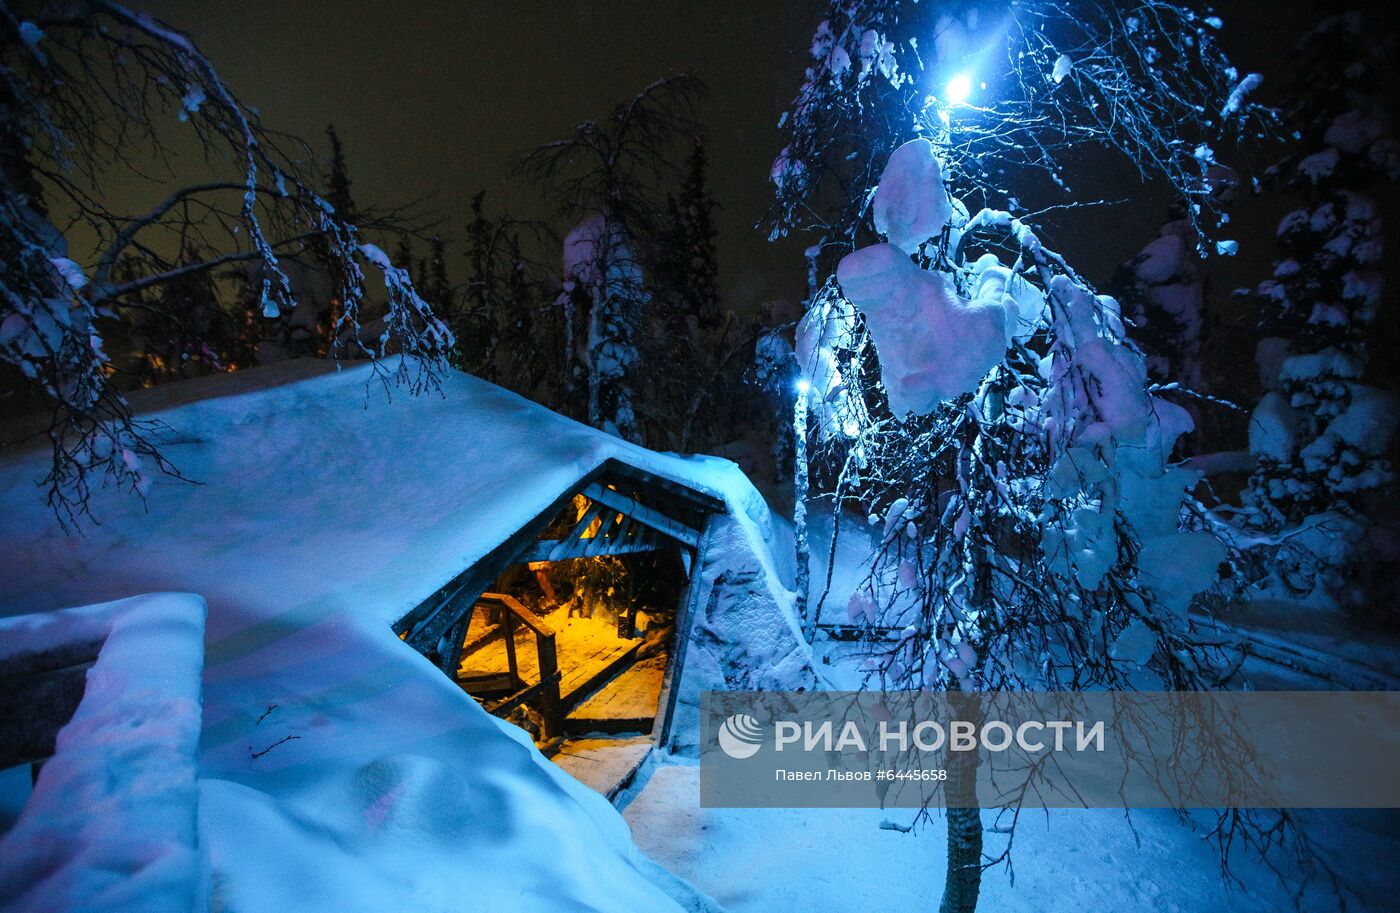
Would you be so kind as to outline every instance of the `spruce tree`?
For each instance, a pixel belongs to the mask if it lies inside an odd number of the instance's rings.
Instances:
[[[1400,152],[1376,86],[1388,63],[1355,14],[1328,18],[1300,44],[1295,56],[1297,81],[1287,120],[1296,137],[1293,151],[1271,174],[1301,204],[1282,218],[1277,231],[1274,275],[1256,289],[1267,337],[1258,350],[1261,374],[1268,390],[1250,418],[1250,448],[1258,462],[1247,493],[1255,525],[1278,536],[1269,566],[1292,594],[1309,596],[1323,604],[1356,605],[1367,591],[1358,573],[1367,543],[1366,514],[1388,490],[1394,476],[1386,454],[1397,419],[1394,395],[1367,382],[1368,343],[1382,291],[1382,213],[1372,194],[1378,185],[1400,176]]]
[[[717,330],[723,319],[718,279],[717,234],[714,218],[716,205],[708,186],[708,160],[704,142],[697,137],[688,159],[686,172],[677,201],[681,259],[680,288],[688,315],[693,316],[698,327],[703,333],[712,333]]]

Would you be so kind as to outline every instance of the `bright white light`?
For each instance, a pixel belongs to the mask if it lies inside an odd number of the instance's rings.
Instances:
[[[965,103],[971,95],[973,84],[970,74],[960,73],[952,78],[945,87],[945,94],[949,103],[954,105]]]
[[[796,388],[797,392],[804,395],[808,393],[810,389],[810,383],[805,379],[799,379],[796,384]]]

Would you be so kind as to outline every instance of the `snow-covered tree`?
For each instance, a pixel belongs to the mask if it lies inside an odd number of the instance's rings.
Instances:
[[[681,173],[672,154],[677,143],[693,140],[700,132],[694,114],[702,86],[693,76],[679,75],[656,81],[628,102],[616,106],[604,122],[581,121],[570,136],[531,151],[524,160],[527,172],[544,183],[565,213],[579,220],[564,239],[562,308],[569,314],[570,331],[580,337],[571,350],[577,354],[587,396],[588,423],[629,440],[642,440],[638,414],[639,335],[652,291],[647,284],[652,240],[662,235],[656,219],[665,212],[665,193]]]
[[[1170,2],[992,5],[842,1],[817,30],[805,83],[785,121],[790,140],[775,164],[775,231],[814,230],[822,239],[812,258],[819,282],[798,332],[797,359],[810,390],[816,460],[834,465],[836,512],[859,510],[882,530],[867,578],[847,606],[851,619],[872,629],[871,677],[885,690],[1206,689],[1221,683],[1219,646],[1187,612],[1195,597],[1215,584],[1226,549],[1188,494],[1198,475],[1170,461],[1173,445],[1193,427],[1189,413],[1149,379],[1144,353],[1129,338],[1116,300],[1096,293],[1063,256],[1045,246],[1025,213],[1039,174],[1072,206],[1072,178],[1056,157],[1067,144],[1089,142],[1123,154],[1145,175],[1167,180],[1185,201],[1184,251],[1210,247],[1219,205],[1209,180],[1210,145],[1257,122],[1246,96],[1258,77],[1240,78],[1214,44],[1219,22]],[[1009,858],[1010,848],[984,855],[974,756],[949,759],[948,862],[941,910],[962,913],[975,909],[983,868]],[[1237,838],[1267,846],[1293,823],[1229,811],[1214,834],[1224,850]],[[893,644],[874,637],[875,631],[897,632]]]
[[[317,179],[302,163],[314,159],[305,145],[263,126],[256,110],[236,96],[190,37],[150,17],[106,0],[58,5],[0,2],[0,9],[0,236],[0,365],[47,407],[53,460],[45,482],[50,502],[64,521],[83,514],[92,486],[109,481],[141,492],[149,467],[172,470],[111,379],[100,323],[132,296],[184,277],[238,264],[253,268],[260,312],[273,318],[298,304],[286,262],[320,238],[342,268],[338,345],[378,359],[391,353],[420,356],[380,370],[412,385],[430,384],[452,337],[414,290],[412,283],[314,188]],[[141,181],[148,166],[170,148],[171,131],[184,131],[203,147],[211,171],[207,178],[178,186],[161,186],[151,208],[135,217],[113,207],[105,190],[114,180]],[[359,333],[367,267],[382,275],[388,306],[380,334],[367,340]],[[72,250],[62,224],[98,240],[91,257]],[[118,279],[118,267],[139,252],[143,273]],[[192,249],[169,241],[194,235],[200,237],[199,260],[186,260]]]
[[[1396,397],[1367,376],[1368,341],[1382,292],[1382,211],[1372,193],[1377,184],[1400,177],[1400,151],[1376,85],[1388,65],[1380,47],[1366,33],[1358,14],[1329,17],[1301,43],[1294,58],[1298,82],[1286,120],[1298,138],[1291,153],[1271,175],[1297,196],[1301,205],[1283,217],[1277,230],[1274,276],[1257,287],[1267,338],[1259,345],[1258,360],[1267,392],[1250,417],[1250,445],[1258,464],[1248,486],[1254,525],[1269,533],[1268,565],[1289,593],[1326,605],[1360,606],[1368,591],[1358,565],[1383,530],[1367,528],[1367,513],[1389,489],[1394,477],[1387,455],[1397,419]]]
[[[585,303],[587,332],[580,351],[585,368],[588,400],[588,423],[626,440],[640,442],[642,438],[637,414],[635,384],[639,361],[639,340],[643,311],[651,297],[634,243],[620,221],[596,212],[579,223],[564,239],[564,293],[572,301]]]
[[[1146,355],[1149,377],[1160,383],[1176,383],[1193,390],[1205,390],[1201,348],[1208,320],[1206,310],[1207,280],[1197,250],[1202,239],[1186,214],[1184,202],[1173,205],[1170,217],[1161,227],[1160,232],[1120,268],[1113,284],[1116,296],[1134,327],[1134,338]],[[1210,162],[1204,164],[1205,178],[1212,190],[1212,200],[1223,212],[1235,198],[1239,177],[1229,168]],[[1219,252],[1233,255],[1238,245],[1233,240],[1217,245]]]

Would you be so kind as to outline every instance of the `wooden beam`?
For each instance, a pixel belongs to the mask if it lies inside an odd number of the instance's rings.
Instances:
[[[516,654],[515,635],[515,626],[516,618],[515,614],[507,610],[502,613],[502,625],[504,629],[504,643],[506,651],[508,668],[512,678],[519,679],[519,668]]]
[[[593,501],[599,502],[648,526],[692,548],[698,545],[700,536],[699,532],[688,526],[642,504],[634,499],[608,488],[598,482],[592,482],[583,491],[583,495]]]
[[[547,740],[563,735],[565,715],[560,694],[560,684],[561,674],[558,666],[556,642],[554,634],[537,636],[538,666],[541,677],[538,707],[542,720],[542,737]]]
[[[603,548],[610,543],[610,534],[614,528],[619,515],[613,511],[609,511],[604,514],[603,519],[597,532],[593,537],[585,540],[579,540],[582,546],[582,556],[591,557],[598,555]]]
[[[597,519],[603,508],[603,504],[592,502],[569,534],[554,547],[558,557],[551,557],[544,560],[564,560],[570,557],[578,557],[585,541],[585,536],[589,528]]]
[[[706,516],[700,545],[696,550],[692,569],[674,623],[671,653],[663,679],[662,693],[659,700],[657,725],[653,729],[657,746],[668,748],[691,632],[698,615],[698,603],[703,583],[702,574],[706,553],[715,536],[713,516]],[[717,599],[718,586],[713,583],[708,597],[711,602],[707,614],[713,609],[713,601]]]
[[[539,682],[498,701],[483,704],[484,709],[496,716],[503,716],[525,703],[537,698],[544,698],[547,691],[552,687],[557,690],[560,674],[557,670],[550,679]]]
[[[722,513],[727,512],[726,504],[722,499],[708,492],[698,489],[687,483],[678,482],[665,476],[641,469],[610,457],[604,464],[604,477],[613,476],[639,483],[646,487],[660,490],[669,496],[684,503],[692,509],[702,513]]]
[[[501,606],[512,614],[538,635],[552,637],[555,633],[549,623],[526,607],[513,597],[507,594],[487,592],[480,595],[479,602]]]
[[[610,541],[596,552],[595,556],[616,556],[656,551],[675,546],[676,543],[669,541],[658,541],[648,530],[631,537],[623,542]],[[565,561],[585,557],[581,554],[567,554],[561,558],[552,557],[558,540],[542,540],[520,560],[529,562],[544,561]]]
[[[472,619],[474,606],[471,606],[448,631],[445,636],[447,640],[446,649],[439,652],[440,667],[444,673],[455,680],[461,663],[463,650],[468,630]]]

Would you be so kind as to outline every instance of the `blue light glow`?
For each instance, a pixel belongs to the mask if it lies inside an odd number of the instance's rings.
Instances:
[[[960,73],[949,80],[945,88],[945,95],[949,103],[955,105],[965,103],[970,96],[973,88],[973,83],[971,75],[967,73]]]

